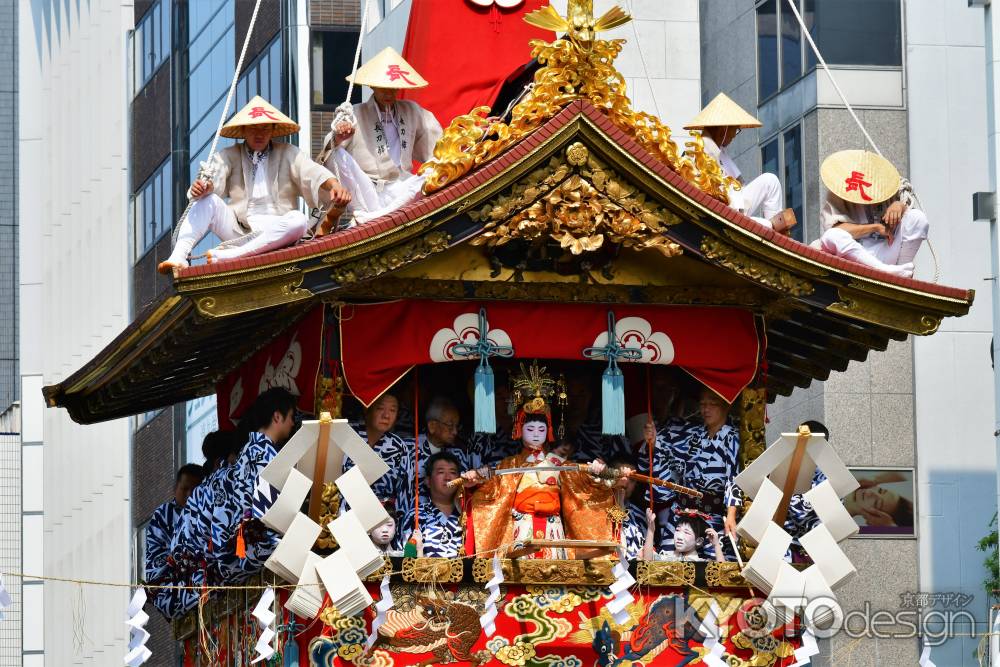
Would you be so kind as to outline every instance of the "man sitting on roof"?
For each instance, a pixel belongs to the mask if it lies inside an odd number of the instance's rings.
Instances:
[[[705,152],[717,160],[725,174],[741,182],[742,186],[739,190],[729,189],[729,205],[767,227],[787,235],[797,222],[794,212],[785,206],[783,188],[776,174],[764,173],[748,183],[743,183],[740,170],[725,150],[742,129],[761,127],[762,123],[744,110],[722,92],[684,128],[688,130],[701,130]]]
[[[356,222],[366,222],[397,209],[414,198],[423,186],[424,178],[411,173],[413,161],[424,162],[433,157],[433,150],[443,131],[435,116],[412,101],[396,99],[400,90],[424,88],[429,84],[391,47],[382,51],[348,78],[356,85],[369,85],[374,93],[367,101],[353,107],[356,126],[337,116],[326,139],[324,150],[317,158],[341,178],[352,194],[352,211]]]
[[[291,144],[272,142],[273,138],[298,132],[300,126],[257,95],[224,126],[221,135],[228,138],[244,139],[244,143],[228,147],[215,155],[212,180],[195,180],[189,191],[189,197],[195,200],[179,229],[175,246],[169,258],[157,267],[162,274],[188,265],[188,255],[198,242],[211,230],[224,242],[208,253],[208,262],[264,252],[293,244],[306,234],[309,219],[299,210],[299,197],[303,198],[309,207],[319,207],[324,196],[340,207],[350,202],[350,195],[326,168],[313,162],[307,155]]]
[[[894,166],[883,157],[863,150],[849,150],[835,153],[826,159],[821,168],[821,177],[829,192],[821,210],[820,220],[823,233],[816,246],[827,252],[898,276],[911,277],[914,269],[913,260],[922,243],[928,236],[929,224],[925,214],[912,206],[909,188],[900,188],[901,178]]]

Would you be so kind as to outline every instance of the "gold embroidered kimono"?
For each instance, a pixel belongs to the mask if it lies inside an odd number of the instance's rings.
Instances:
[[[529,473],[496,476],[486,481],[471,497],[471,511],[476,552],[490,558],[494,549],[514,543],[515,529],[515,500],[522,511],[531,504],[540,507],[542,513],[550,512],[553,498],[547,498],[543,487],[552,474],[543,472],[537,476],[541,484],[525,479]],[[612,540],[612,528],[607,510],[614,505],[613,490],[585,473],[566,472],[557,474],[558,484],[549,483],[552,494],[558,493],[558,508],[566,538],[585,540]],[[503,459],[497,469],[529,466],[529,452],[523,452],[517,455]],[[551,463],[543,459],[537,463],[544,466]],[[548,532],[544,537],[550,537],[552,533]]]

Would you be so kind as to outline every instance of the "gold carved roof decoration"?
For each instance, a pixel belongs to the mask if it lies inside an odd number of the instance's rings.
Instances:
[[[728,203],[728,188],[739,184],[723,173],[717,161],[705,153],[699,135],[686,144],[686,154],[682,157],[671,137],[671,130],[654,115],[634,110],[626,93],[625,79],[613,64],[622,49],[625,40],[604,40],[593,38],[596,32],[624,24],[631,18],[617,7],[598,19],[593,18],[592,0],[570,0],[567,18],[560,17],[550,6],[532,13],[526,19],[530,23],[557,29],[553,22],[566,26],[567,36],[549,43],[542,40],[531,40],[531,54],[541,65],[523,99],[513,107],[509,124],[489,117],[490,107],[482,106],[454,119],[436,145],[433,158],[421,166],[419,173],[426,177],[424,192],[430,194],[457,180],[474,169],[489,162],[537,129],[575,100],[587,100],[649,152],[712,197]]]
[[[681,254],[682,249],[663,234],[667,227],[680,222],[678,216],[646,198],[645,194],[619,177],[612,169],[592,155],[582,143],[576,142],[516,184],[510,192],[496,197],[469,215],[475,221],[485,221],[484,232],[469,243],[473,245],[499,246],[514,240],[539,241],[551,238],[575,255],[600,249],[606,241],[637,249],[655,248],[668,258]]]

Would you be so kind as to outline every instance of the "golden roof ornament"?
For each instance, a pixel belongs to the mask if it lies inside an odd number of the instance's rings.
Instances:
[[[531,12],[523,18],[527,23],[543,29],[566,33],[570,38],[587,44],[594,39],[597,32],[607,31],[625,24],[631,21],[631,16],[616,5],[606,12],[598,19],[594,19],[593,0],[569,0],[566,18],[562,16],[550,5]]]

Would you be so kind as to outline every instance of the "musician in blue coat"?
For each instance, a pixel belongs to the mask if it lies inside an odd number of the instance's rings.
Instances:
[[[144,577],[147,583],[155,585],[166,585],[182,583],[174,580],[168,561],[171,542],[180,525],[182,511],[193,491],[203,481],[204,473],[202,466],[195,464],[187,464],[179,469],[176,476],[173,498],[157,507],[151,515],[145,534],[145,566]],[[160,589],[153,588],[151,597],[155,607],[168,618],[175,618],[197,595],[195,591],[168,588]]]

